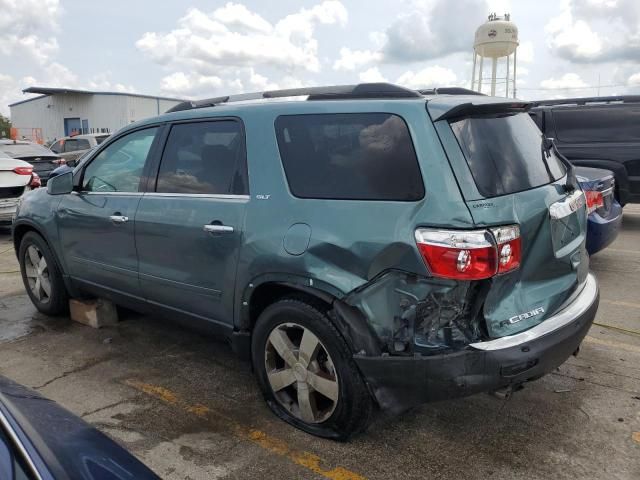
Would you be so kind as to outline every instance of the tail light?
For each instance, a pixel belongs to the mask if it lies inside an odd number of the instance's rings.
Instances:
[[[463,231],[447,230],[436,230],[420,228],[416,230],[415,235],[418,248],[433,276],[461,280],[478,280],[509,272],[519,267],[521,259],[521,243],[519,227],[515,225],[484,230]]]
[[[33,189],[41,187],[41,180],[38,174],[34,172],[32,175],[32,178],[30,183],[29,186]]]
[[[33,166],[27,166],[23,167],[17,167],[13,169],[13,172],[19,175],[32,175],[33,170]]]
[[[67,163],[66,159],[62,158],[57,159],[51,160],[51,163],[61,166],[61,165],[65,165]]]
[[[588,214],[589,214],[600,208],[604,207],[604,202],[602,193],[598,191],[592,191],[588,190],[584,191],[586,199],[587,209]]]

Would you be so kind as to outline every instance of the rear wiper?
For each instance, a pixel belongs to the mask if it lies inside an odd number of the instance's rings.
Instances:
[[[541,153],[543,161],[550,176],[553,180],[553,177],[548,166],[547,159],[550,158],[552,151],[554,153],[565,167],[567,172],[567,181],[565,185],[565,189],[568,194],[580,188],[579,187],[578,182],[575,176],[575,172],[574,167],[564,155],[560,153],[553,138],[549,138],[542,134],[541,149]]]

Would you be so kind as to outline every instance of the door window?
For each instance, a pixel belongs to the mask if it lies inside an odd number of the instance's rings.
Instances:
[[[204,194],[233,194],[240,195],[248,193],[245,141],[241,124],[237,121],[226,120],[222,121],[198,122],[172,126],[162,158],[155,191],[166,193]]]
[[[424,186],[414,147],[405,121],[397,115],[386,113],[350,113],[346,114],[314,114],[279,116],[275,123],[278,145],[289,186],[293,195],[303,198],[353,200],[416,201],[424,197]]]
[[[83,190],[93,192],[138,192],[143,169],[158,128],[154,127],[149,129],[139,130],[120,138],[109,145],[96,156],[86,168],[83,177]]]
[[[60,140],[51,145],[50,150],[57,154],[62,153],[64,142],[63,140]]]

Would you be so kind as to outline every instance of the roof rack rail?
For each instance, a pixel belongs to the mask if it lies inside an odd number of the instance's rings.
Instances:
[[[571,105],[585,105],[589,103],[611,103],[615,102],[630,103],[640,103],[640,95],[623,95],[621,96],[614,96],[588,97],[576,98],[556,99],[532,101],[530,102],[533,107],[542,106]]]
[[[308,96],[307,100],[326,100],[392,98],[414,98],[422,96],[419,92],[389,83],[365,83],[354,85],[344,85],[317,87],[308,87],[259,92],[218,97],[202,100],[183,102],[169,109],[166,113],[201,108],[210,107],[225,103],[302,96]]]
[[[469,89],[461,87],[436,87],[438,88],[425,89],[421,89],[417,91],[423,95],[477,95],[486,96],[485,94]]]

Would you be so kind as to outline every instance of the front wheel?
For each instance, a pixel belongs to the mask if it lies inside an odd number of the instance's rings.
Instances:
[[[68,296],[60,270],[50,249],[42,237],[34,232],[27,232],[21,240],[18,254],[21,273],[26,291],[35,307],[41,312],[48,315],[57,315],[65,313],[68,309]]]
[[[308,303],[295,298],[288,298],[279,301],[266,308],[257,321],[252,340],[252,358],[259,385],[270,408],[281,418],[296,427],[309,433],[322,437],[344,440],[366,428],[370,421],[373,409],[373,400],[353,360],[349,347],[325,313]]]

